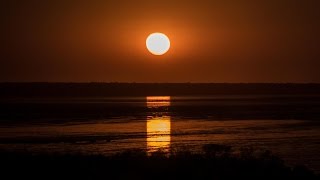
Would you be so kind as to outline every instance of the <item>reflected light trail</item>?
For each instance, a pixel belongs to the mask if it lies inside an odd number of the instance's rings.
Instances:
[[[170,147],[171,139],[171,117],[169,116],[159,116],[156,114],[157,115],[153,116],[147,120],[147,149],[148,153],[157,152],[155,151],[161,150],[165,152],[168,152]],[[150,108],[169,107],[170,105],[170,96],[150,96],[146,98],[147,102],[147,107]]]
[[[147,148],[149,153],[152,152],[158,151],[160,149],[166,152],[169,151],[171,138],[170,134],[171,132],[171,121],[170,117],[166,116],[162,117],[154,117],[154,118],[147,121]]]
[[[148,96],[147,98],[146,96],[147,103],[147,107],[150,108],[167,107],[171,106],[170,105],[170,103],[171,97],[169,96]]]

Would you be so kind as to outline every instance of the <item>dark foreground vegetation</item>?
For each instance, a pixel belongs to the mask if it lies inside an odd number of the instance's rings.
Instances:
[[[255,151],[249,148],[234,151],[231,147],[219,145],[208,145],[203,148],[203,152],[199,153],[194,153],[184,150],[173,150],[169,155],[163,151],[160,151],[149,154],[141,150],[133,150],[127,151],[110,156],[94,155],[43,154],[1,152],[1,179],[281,179],[319,179],[319,177],[303,166],[290,167],[285,165],[283,161],[268,151]]]

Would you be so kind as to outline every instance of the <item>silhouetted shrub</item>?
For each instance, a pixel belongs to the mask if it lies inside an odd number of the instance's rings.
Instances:
[[[189,151],[185,149],[176,149],[169,153],[163,150],[149,153],[143,150],[135,149],[126,151],[108,156],[97,155],[51,154],[40,154],[5,152],[0,153],[1,163],[1,177],[7,177],[2,179],[176,179],[275,179],[283,178],[288,179],[316,179],[320,178],[304,166],[298,166],[293,168],[287,167],[282,160],[269,151],[254,150],[253,148],[245,148],[238,150],[234,150],[229,146],[211,144],[203,146],[203,151],[198,153]]]

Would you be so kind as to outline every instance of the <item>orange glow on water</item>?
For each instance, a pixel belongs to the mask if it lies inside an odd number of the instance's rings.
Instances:
[[[156,115],[147,120],[147,149],[149,153],[151,152],[155,152],[159,150],[165,151],[165,152],[169,151],[171,139],[171,117],[169,116],[162,116],[160,117]],[[170,96],[150,96],[146,97],[147,102],[147,106],[148,108],[169,107],[171,98]]]
[[[170,147],[171,137],[171,119],[168,115],[164,117],[155,117],[147,121],[147,146],[148,152],[154,152],[160,149],[164,151],[168,151]]]
[[[149,96],[145,99],[147,99],[147,107],[149,108],[166,107],[170,106],[171,97],[169,96]]]

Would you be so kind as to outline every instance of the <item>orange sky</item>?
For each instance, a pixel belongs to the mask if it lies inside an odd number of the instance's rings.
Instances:
[[[0,81],[66,81],[85,82],[89,81],[124,82],[320,82],[320,55],[319,51],[320,29],[320,2],[316,0],[299,1],[289,0],[278,1],[274,0],[254,1],[226,0],[212,1],[190,0],[134,1],[130,0],[108,1],[104,0],[86,1],[27,1],[15,2],[6,0],[0,7],[1,15],[1,51]],[[145,40],[151,32],[161,32],[167,34],[171,41],[171,49],[165,56],[152,56],[145,47]]]

